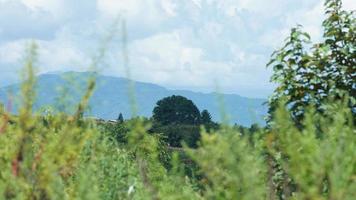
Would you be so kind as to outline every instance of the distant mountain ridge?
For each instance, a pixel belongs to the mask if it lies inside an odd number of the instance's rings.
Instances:
[[[157,101],[165,97],[173,95],[180,95],[192,100],[200,110],[207,109],[211,114],[214,120],[220,121],[220,114],[224,112],[228,114],[231,123],[235,123],[248,126],[254,123],[264,124],[263,118],[267,112],[267,107],[263,104],[267,100],[256,98],[248,98],[233,94],[223,94],[222,96],[224,101],[223,106],[219,105],[217,93],[208,93],[194,92],[186,90],[170,90],[155,84],[139,82],[135,82],[135,94],[138,111],[138,115],[148,117],[152,116],[152,111]],[[128,79],[124,78],[107,76],[97,74],[96,78],[97,82],[95,91],[90,101],[90,109],[87,115],[105,119],[116,119],[120,112],[128,119],[131,115],[131,110],[130,101],[128,95]],[[66,72],[59,74],[52,73],[38,76],[36,88],[37,97],[35,109],[45,106],[58,106],[61,98],[64,98],[65,91],[72,97],[65,104],[74,104],[78,102],[86,87],[87,79],[92,75],[91,72]],[[20,90],[20,84],[13,84],[6,87],[0,88],[0,102],[7,102],[7,97],[8,91],[12,91],[14,94],[18,94]],[[221,113],[221,107],[224,107],[225,111]],[[59,91],[62,87],[62,92]]]

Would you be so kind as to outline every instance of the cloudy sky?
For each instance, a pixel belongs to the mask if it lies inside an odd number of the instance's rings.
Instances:
[[[297,24],[302,24],[305,30],[311,33],[313,39],[318,40],[321,34],[321,24],[323,17],[323,0],[0,0],[0,87],[16,80],[21,69],[21,64],[24,53],[24,48],[31,40],[35,40],[39,46],[38,73],[65,71],[86,71],[91,59],[96,53],[112,28],[115,19],[124,17],[127,22],[128,43],[130,66],[133,79],[146,82],[156,83],[169,88],[184,89],[206,92],[215,90],[217,84],[223,92],[253,97],[266,97],[274,88],[269,82],[270,71],[266,69],[265,65],[274,49],[280,46],[291,28]],[[107,47],[108,53],[99,66],[101,73],[117,76],[125,76],[125,71],[122,65],[122,56],[119,30]],[[344,0],[344,7],[351,10],[356,10],[356,0]]]

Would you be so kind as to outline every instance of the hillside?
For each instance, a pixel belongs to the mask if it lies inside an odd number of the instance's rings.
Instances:
[[[85,91],[86,81],[91,74],[87,72],[68,72],[60,74],[45,74],[38,76],[36,91],[37,91],[37,97],[35,105],[36,109],[50,105],[55,106],[62,109],[59,102],[65,102],[64,105],[74,105],[70,102],[77,102],[83,91]],[[97,77],[97,86],[90,102],[90,110],[87,115],[105,119],[116,119],[119,113],[122,112],[125,118],[130,117],[130,102],[128,96],[128,79],[99,75]],[[139,82],[135,82],[135,92],[138,108],[138,114],[142,116],[150,117],[155,104],[160,99],[172,95],[182,95],[192,100],[197,105],[200,110],[208,109],[214,120],[220,121],[220,107],[216,93],[204,93],[181,90],[170,90],[154,84]],[[248,126],[255,122],[263,124],[263,116],[267,113],[267,108],[262,104],[267,100],[263,99],[257,99],[242,97],[235,94],[224,94],[224,107],[230,118],[230,122]],[[0,101],[7,102],[7,95],[10,90],[14,94],[18,94],[19,90],[19,84],[14,84],[6,87],[0,88]]]

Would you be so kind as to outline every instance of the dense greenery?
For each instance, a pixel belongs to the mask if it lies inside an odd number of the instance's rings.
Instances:
[[[218,124],[212,121],[210,113],[206,110],[202,110],[201,114],[199,110],[192,101],[182,96],[176,96],[174,95],[158,101],[156,106],[153,111],[153,117],[151,133],[161,133],[165,142],[170,146],[175,147],[181,147],[183,142],[190,147],[197,147],[198,142],[200,139],[200,130],[202,126],[209,131],[214,129],[218,129]]]
[[[160,102],[152,120],[138,117],[113,123],[82,117],[95,87],[95,77],[90,78],[86,84],[87,88],[72,114],[50,111],[38,113],[33,111],[36,94],[34,87],[36,80],[34,75],[37,53],[34,44],[29,48],[24,69],[20,110],[18,115],[9,114],[7,106],[0,113],[0,199],[159,199],[307,199],[351,200],[356,196],[356,133],[354,123],[354,81],[348,72],[354,70],[355,36],[347,27],[354,29],[355,18],[353,14],[341,10],[339,0],[326,0],[327,21],[323,24],[326,31],[325,46],[314,47],[314,54],[306,53],[299,37],[307,36],[294,28],[291,37],[286,41],[289,48],[278,51],[272,59],[275,72],[273,78],[280,84],[271,100],[271,113],[269,128],[261,128],[256,125],[247,128],[222,124],[208,131],[206,126],[210,124],[208,112],[200,113],[193,103],[183,97],[172,97]],[[195,137],[196,130],[200,138],[196,143],[189,144],[193,149],[176,142],[175,147],[168,146],[162,133],[172,133],[171,137]],[[333,76],[330,82],[324,76]],[[331,43],[333,39],[343,42]],[[183,129],[186,133],[178,135]],[[329,38],[328,34],[337,34]],[[155,132],[155,128],[163,131]],[[328,70],[337,70],[332,73]]]
[[[271,80],[279,85],[276,89],[270,100],[271,108],[272,113],[281,97],[286,100],[286,104],[290,109],[295,120],[300,121],[303,117],[306,108],[310,105],[316,106],[318,112],[324,112],[325,108],[322,104],[329,98],[335,98],[339,99],[345,94],[350,94],[350,106],[355,110],[356,82],[356,59],[355,55],[356,43],[356,20],[354,11],[349,12],[341,9],[341,0],[328,0],[325,2],[326,12],[326,18],[323,24],[324,31],[322,43],[311,44],[311,39],[308,33],[302,31],[302,27],[293,28],[283,48],[273,53],[269,66],[273,68],[274,72]]]
[[[161,125],[181,124],[190,125],[198,125],[200,122],[200,114],[199,110],[194,103],[190,100],[182,96],[178,96],[172,95],[174,96],[167,97],[157,102],[157,106],[153,109],[153,118],[155,122]]]
[[[151,132],[157,133],[161,133],[163,135],[164,141],[166,141],[170,146],[175,147],[182,147],[182,143],[186,143],[189,147],[196,147],[198,142],[200,138],[200,126],[188,125],[168,125],[164,126],[157,126],[152,129]]]

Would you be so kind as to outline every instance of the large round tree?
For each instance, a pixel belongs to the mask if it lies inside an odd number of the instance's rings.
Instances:
[[[158,101],[156,106],[153,111],[153,119],[161,125],[183,124],[184,125],[198,125],[200,122],[200,111],[192,101],[182,96],[172,95],[174,96],[167,97],[163,99]]]

